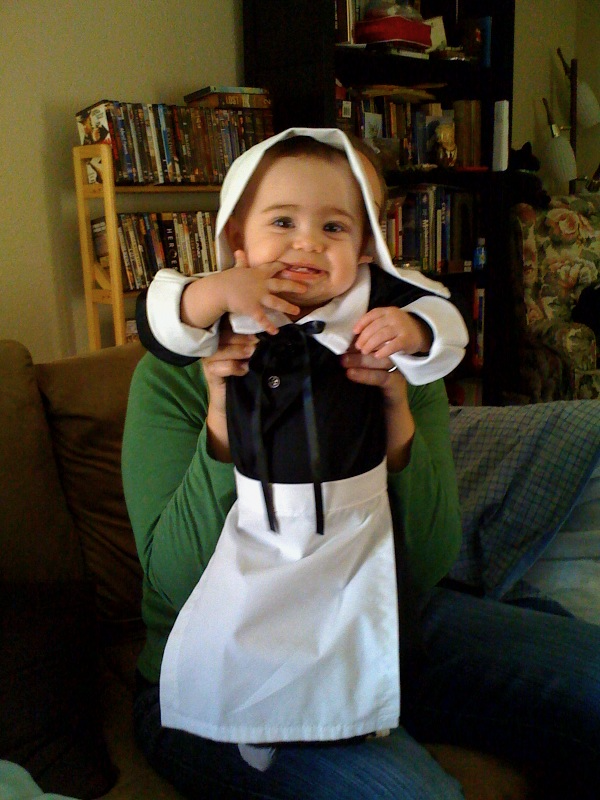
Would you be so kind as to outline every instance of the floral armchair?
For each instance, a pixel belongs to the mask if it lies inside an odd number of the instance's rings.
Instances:
[[[518,329],[516,333],[518,369],[516,392],[523,401],[534,402],[580,398],[600,398],[600,371],[597,359],[599,345],[591,328],[572,320],[573,310],[583,289],[600,281],[600,196],[552,197],[548,209],[537,209],[523,202],[513,207],[512,220],[513,232],[510,272]]]

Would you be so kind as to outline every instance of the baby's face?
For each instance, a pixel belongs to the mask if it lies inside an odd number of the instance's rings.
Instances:
[[[303,308],[303,313],[320,306],[349,289],[355,281],[359,264],[372,260],[363,251],[366,216],[361,191],[344,155],[331,161],[313,156],[281,157],[267,166],[241,205],[238,223],[240,227],[242,248],[250,266],[276,262],[281,262],[281,276],[304,284],[308,290],[302,295],[295,294],[285,298]]]

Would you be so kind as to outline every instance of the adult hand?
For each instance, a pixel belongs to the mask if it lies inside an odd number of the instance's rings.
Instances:
[[[356,350],[353,345],[343,356],[341,360],[350,380],[367,385],[379,386],[382,390],[386,399],[386,403],[403,402],[407,399],[407,383],[404,375],[395,368],[393,362],[388,358],[381,358],[371,354],[364,354]]]
[[[342,364],[346,369],[347,377],[354,382],[380,387],[383,392],[387,431],[387,462],[389,471],[400,471],[406,466],[410,458],[411,444],[414,436],[415,426],[408,400],[408,384],[403,374],[395,368],[390,360],[360,353],[352,347],[342,357]]]

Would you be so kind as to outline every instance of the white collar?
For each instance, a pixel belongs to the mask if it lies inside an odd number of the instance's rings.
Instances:
[[[371,285],[370,271],[368,265],[359,265],[357,277],[352,287],[340,296],[333,298],[330,302],[298,320],[298,325],[318,319],[326,323],[323,332],[313,336],[317,341],[337,355],[345,354],[354,338],[353,327],[356,322],[368,309]],[[237,314],[230,314],[230,320],[233,331],[242,334],[256,334],[264,329],[252,318]],[[291,320],[281,312],[269,311],[267,316],[278,327],[289,324]]]

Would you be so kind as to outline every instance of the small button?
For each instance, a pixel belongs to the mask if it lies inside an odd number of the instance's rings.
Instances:
[[[268,377],[267,383],[269,387],[269,388],[274,389],[279,387],[281,382],[281,381],[279,377],[275,375]]]

